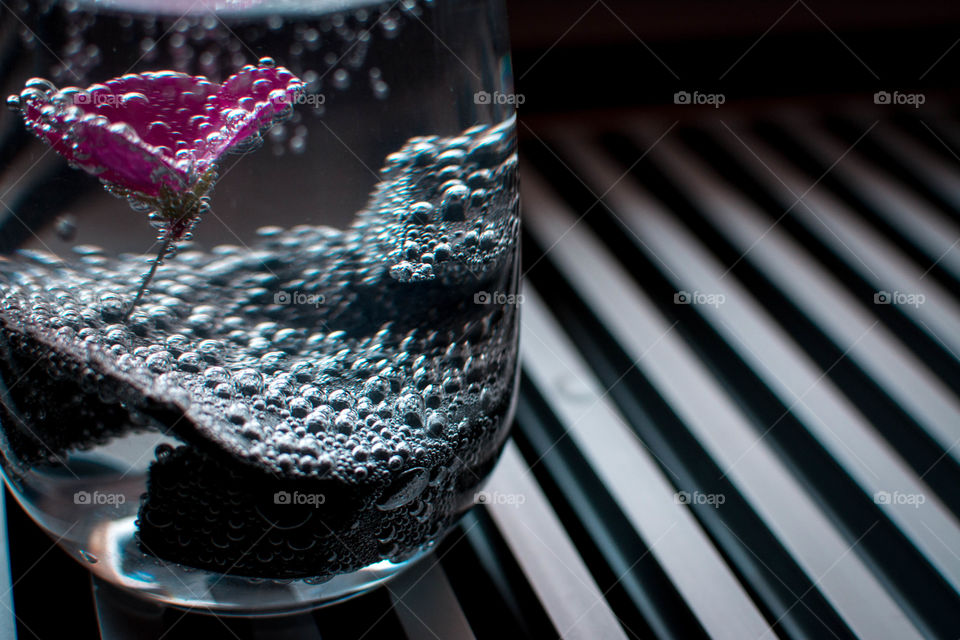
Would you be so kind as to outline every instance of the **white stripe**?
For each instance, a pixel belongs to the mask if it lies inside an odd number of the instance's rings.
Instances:
[[[567,640],[589,640],[593,638],[619,640],[627,637],[604,597],[536,482],[513,441],[506,445],[501,459],[486,486],[486,495],[491,496],[487,507],[513,554],[558,632]]]
[[[471,640],[475,637],[442,568],[431,554],[421,561],[421,570],[415,567],[397,576],[392,582],[388,583],[388,589],[397,615],[407,638],[411,640],[434,640],[438,638],[456,640]]]

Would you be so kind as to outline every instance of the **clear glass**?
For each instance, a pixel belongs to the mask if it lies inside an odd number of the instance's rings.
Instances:
[[[500,452],[512,417],[517,378],[519,219],[512,83],[502,0],[309,1],[77,0],[11,3],[5,15],[2,76],[12,109],[1,116],[0,181],[10,207],[0,218],[0,459],[6,483],[29,514],[59,545],[103,580],[165,604],[247,613],[291,610],[341,599],[379,584],[427,553],[469,507]],[[252,133],[235,125],[250,114],[265,115]],[[133,304],[157,253],[165,258]],[[257,92],[256,77],[268,85],[256,101],[242,92]],[[196,116],[201,138],[185,134]]]

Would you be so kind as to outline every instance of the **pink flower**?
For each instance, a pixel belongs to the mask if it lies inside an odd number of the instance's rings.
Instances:
[[[289,111],[303,83],[285,68],[273,66],[271,59],[263,59],[258,66],[248,65],[219,85],[203,77],[168,71],[129,74],[83,90],[70,87],[58,91],[46,80],[32,79],[18,98],[26,125],[74,166],[98,177],[106,185],[147,201],[162,198],[165,189],[175,194],[193,189],[227,152],[254,138],[277,118]]]
[[[289,113],[304,83],[284,67],[276,67],[272,59],[262,58],[257,66],[247,65],[220,85],[206,78],[170,71],[130,74],[82,89],[70,87],[58,91],[48,80],[33,78],[19,96],[11,96],[7,103],[21,111],[26,126],[74,166],[98,177],[109,191],[126,198],[135,209],[154,211],[164,222],[164,244],[134,303],[138,302],[145,286],[172,243],[181,238],[208,207],[209,195],[216,180],[217,163],[227,151],[247,148],[259,140],[260,132]]]

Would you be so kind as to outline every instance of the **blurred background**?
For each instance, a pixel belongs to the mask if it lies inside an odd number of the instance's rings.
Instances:
[[[729,101],[787,98],[795,100],[868,94],[882,89],[949,91],[955,88],[957,26],[960,9],[955,3],[923,0],[919,2],[738,2],[734,3],[618,1],[546,2],[519,0],[508,3],[517,87],[528,98],[521,113],[561,112],[583,109],[670,105],[675,91],[723,92]]]
[[[616,637],[951,638],[958,634],[960,430],[960,139],[955,78],[960,60],[960,6],[944,2],[597,2],[511,2],[510,12],[519,107],[525,236],[525,387],[515,438],[615,621],[606,626],[594,607],[592,624]],[[574,636],[586,615],[572,597],[549,619]],[[667,504],[671,497],[694,515],[694,527]]]

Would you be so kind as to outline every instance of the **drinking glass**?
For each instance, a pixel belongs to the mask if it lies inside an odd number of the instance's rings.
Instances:
[[[517,378],[519,220],[514,103],[505,15],[501,0],[404,0],[382,3],[347,0],[74,0],[7,3],[0,17],[2,80],[10,108],[0,119],[0,252],[0,462],[7,486],[27,513],[68,553],[102,580],[163,604],[241,613],[276,613],[343,599],[382,583],[430,551],[469,507],[502,448],[513,413]]]

